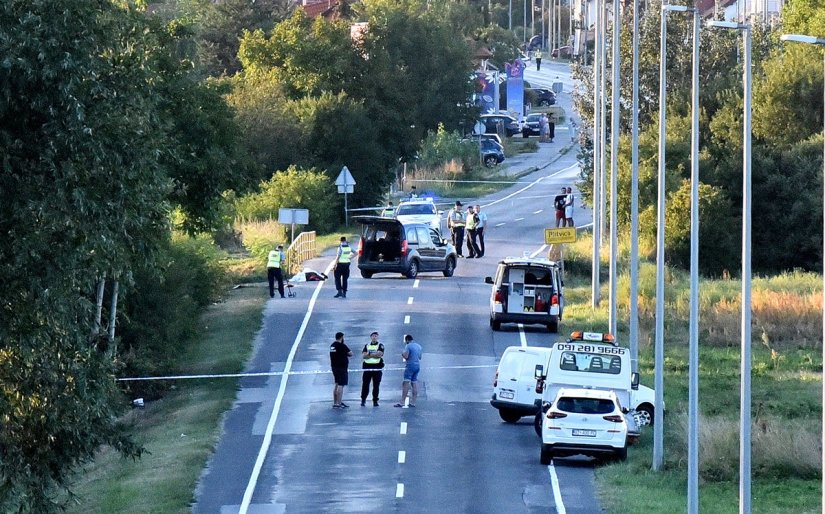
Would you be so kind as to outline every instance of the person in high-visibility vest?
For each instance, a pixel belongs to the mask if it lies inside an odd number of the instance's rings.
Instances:
[[[353,255],[353,251],[346,238],[342,236],[340,240],[340,244],[337,251],[334,272],[334,278],[337,291],[335,298],[346,298],[347,284],[350,273],[350,264]]]
[[[283,250],[283,245],[278,245],[276,249],[269,252],[267,264],[267,272],[269,287],[270,297],[275,298],[275,293],[274,285],[276,279],[278,283],[278,289],[281,298],[285,298],[284,289],[283,276],[281,267],[285,260],[285,256]]]
[[[534,58],[536,63],[536,67],[537,71],[540,71],[542,59],[542,52],[540,48],[539,48],[535,50],[534,54]]]
[[[463,257],[463,252],[462,248],[464,240],[465,222],[464,214],[461,210],[462,204],[459,200],[455,202],[455,207],[448,212],[447,223],[452,235],[452,242],[458,257]]]
[[[370,382],[372,382],[372,395],[373,405],[377,407],[379,404],[379,392],[382,376],[384,347],[378,340],[379,333],[375,331],[370,334],[370,342],[363,347],[362,354],[363,363],[362,365],[363,373],[361,395],[361,406],[365,406],[367,398],[369,394]]]
[[[477,236],[476,227],[478,223],[478,219],[475,213],[472,205],[467,207],[466,220],[465,226],[467,235],[466,242],[469,254],[467,258],[480,258],[481,254],[481,251],[477,243]]]

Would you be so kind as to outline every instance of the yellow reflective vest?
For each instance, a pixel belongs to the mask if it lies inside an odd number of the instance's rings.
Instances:
[[[268,259],[267,268],[280,268],[283,261],[284,257],[282,252],[278,250],[271,250],[268,255]]]
[[[382,357],[369,357],[369,356],[365,358],[364,357],[363,361],[365,365],[374,366],[380,365],[382,361]],[[380,343],[378,342],[373,343],[371,342],[366,345],[367,352],[377,352],[379,349]]]
[[[339,248],[339,253],[337,262],[345,264],[349,264],[351,262],[352,254],[353,253],[352,248],[348,245],[341,245]]]

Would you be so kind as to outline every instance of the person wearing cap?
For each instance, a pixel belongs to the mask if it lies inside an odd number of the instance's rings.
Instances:
[[[372,382],[372,394],[373,406],[379,406],[379,390],[382,377],[384,347],[378,340],[379,335],[377,331],[370,333],[370,342],[363,347],[362,354],[363,363],[362,364],[363,373],[361,395],[361,406],[365,406],[366,400],[369,394],[370,382]]]
[[[269,287],[270,297],[274,299],[274,284],[276,279],[278,283],[278,289],[281,298],[285,298],[283,277],[282,273],[281,266],[285,261],[285,257],[283,251],[283,245],[279,244],[275,250],[269,251],[267,265],[267,272]]]
[[[347,241],[346,237],[342,236],[340,239],[340,244],[337,251],[334,269],[334,278],[337,291],[335,298],[346,298],[347,286],[348,280],[350,273],[350,263],[352,258],[353,252]]]
[[[453,246],[455,247],[458,257],[463,257],[463,252],[462,248],[464,241],[465,219],[464,214],[461,209],[462,205],[460,201],[455,201],[455,207],[448,212],[447,223],[451,233]]]
[[[475,213],[472,205],[468,205],[466,215],[465,230],[467,234],[466,242],[469,255],[468,258],[479,258],[481,253],[477,243],[477,230],[476,230],[478,219]]]

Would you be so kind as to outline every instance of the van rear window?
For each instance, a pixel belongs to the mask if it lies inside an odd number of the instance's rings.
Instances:
[[[579,414],[608,414],[614,411],[615,405],[613,401],[608,399],[567,397],[562,397],[557,402],[556,408],[565,412]]]
[[[617,375],[621,373],[622,369],[622,362],[621,357],[600,354],[581,352],[566,351],[561,354],[560,361],[560,370]]]

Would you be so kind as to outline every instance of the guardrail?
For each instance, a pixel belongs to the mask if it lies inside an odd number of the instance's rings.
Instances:
[[[317,256],[316,247],[316,231],[301,232],[293,241],[289,246],[286,251],[287,269],[287,273],[290,277],[301,270],[305,261]]]

